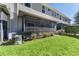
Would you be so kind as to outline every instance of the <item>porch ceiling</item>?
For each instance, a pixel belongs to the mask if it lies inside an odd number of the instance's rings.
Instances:
[[[23,5],[19,5],[19,11],[23,12],[24,15],[30,15],[31,16],[40,18],[52,21],[57,23],[61,23],[69,25],[68,24],[68,23],[58,19],[58,18],[53,17],[42,13],[32,9],[24,6]]]

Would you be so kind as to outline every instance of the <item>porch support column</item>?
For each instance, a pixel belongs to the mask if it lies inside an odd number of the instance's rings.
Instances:
[[[25,32],[26,31],[25,20],[26,17],[24,17],[23,21],[24,25],[23,23],[24,31]]]
[[[12,8],[10,14],[11,14],[10,17],[10,32],[17,32],[17,22],[18,24],[17,17],[18,15],[17,14],[18,10],[17,12],[17,3],[14,3],[13,5],[12,3],[10,7]]]
[[[0,24],[0,28],[1,26],[0,31],[0,40],[2,44],[3,41],[3,35],[4,37],[3,32],[3,21],[1,19],[1,14],[2,8],[0,8],[0,22],[1,20]]]
[[[57,29],[57,24],[55,24],[55,28],[54,26],[55,32]]]
[[[3,42],[3,21],[1,21],[1,42]]]

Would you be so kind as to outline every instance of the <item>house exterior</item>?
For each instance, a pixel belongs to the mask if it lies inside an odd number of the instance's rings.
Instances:
[[[0,33],[1,31],[0,36],[2,42],[4,38],[5,39],[7,38],[9,33],[15,33],[28,32],[32,31],[33,32],[48,32],[46,31],[51,32],[55,32],[57,30],[62,28],[63,26],[71,24],[70,23],[70,19],[63,14],[57,10],[53,8],[52,9],[49,5],[48,7],[48,4],[42,3],[3,3],[5,4],[1,3],[0,4]]]

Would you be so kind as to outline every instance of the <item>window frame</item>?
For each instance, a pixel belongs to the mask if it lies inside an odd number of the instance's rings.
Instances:
[[[25,6],[30,8],[31,7],[31,3],[26,3],[24,4]]]

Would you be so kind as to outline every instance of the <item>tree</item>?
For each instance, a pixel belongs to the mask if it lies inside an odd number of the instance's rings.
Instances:
[[[79,24],[79,12],[77,12],[74,18],[75,18],[75,23],[78,24]]]

